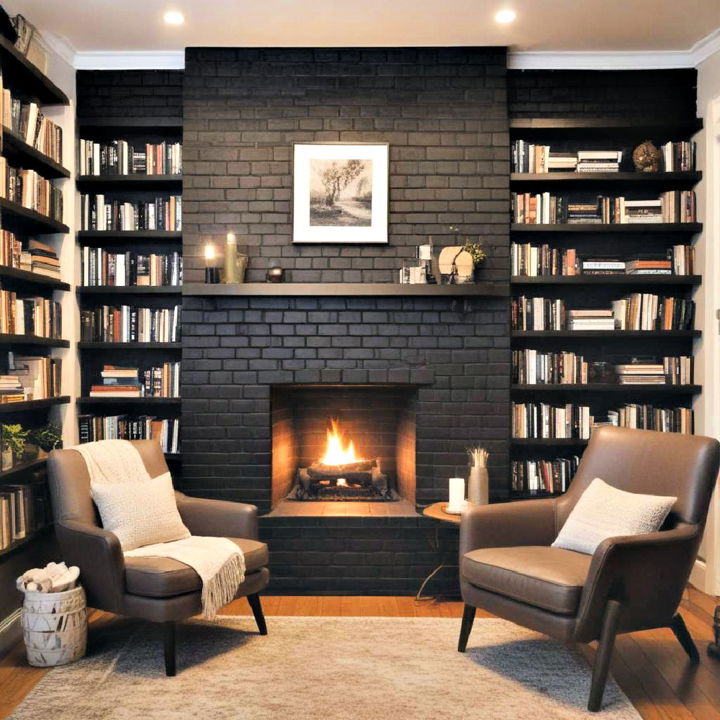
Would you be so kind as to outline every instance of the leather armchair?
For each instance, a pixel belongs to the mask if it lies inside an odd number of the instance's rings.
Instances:
[[[201,613],[201,579],[192,568],[175,560],[156,557],[124,558],[117,536],[102,528],[90,491],[90,480],[84,460],[76,450],[53,450],[48,458],[49,478],[56,532],[64,560],[80,568],[81,580],[91,607],[115,613],[162,623],[164,627],[165,663],[167,675],[175,675],[175,623]],[[245,557],[246,575],[236,597],[247,596],[261,635],[268,634],[259,595],[269,583],[267,544],[257,541],[257,509],[253,505],[195,498],[176,492],[178,509],[185,524],[193,535],[228,537],[240,547]],[[168,471],[160,446],[150,439],[133,442],[152,478]]]
[[[601,426],[594,433],[569,489],[561,498],[472,507],[462,516],[460,532],[460,584],[465,607],[457,650],[465,652],[477,607],[565,642],[599,642],[593,670],[588,709],[595,712],[600,709],[615,637],[620,633],[663,627],[671,628],[693,663],[699,660],[697,649],[677,610],[696,557],[720,463],[720,445],[716,440],[703,437]],[[597,477],[624,491],[678,497],[662,529],[656,533],[608,538],[591,555],[550,547],[585,488]]]

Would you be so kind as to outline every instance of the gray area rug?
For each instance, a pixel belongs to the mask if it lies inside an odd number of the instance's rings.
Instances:
[[[591,673],[583,658],[562,644],[499,619],[477,619],[465,655],[455,651],[460,620],[436,618],[268,618],[269,636],[259,636],[251,618],[223,616],[216,625],[195,620],[178,628],[178,676],[168,679],[163,673],[162,644],[158,629],[151,624],[130,621],[99,643],[83,661],[49,671],[12,716],[17,720],[129,720],[166,720],[179,718],[261,720],[293,719],[426,720],[441,718],[480,718],[484,720],[530,718],[568,719],[586,717],[636,720],[639,715],[613,681],[608,684],[603,712],[599,716],[585,711]]]

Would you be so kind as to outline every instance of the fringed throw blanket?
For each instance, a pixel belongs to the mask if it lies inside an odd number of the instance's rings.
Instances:
[[[203,616],[207,619],[214,619],[219,609],[234,599],[239,585],[245,580],[245,559],[237,545],[227,538],[191,536],[182,539],[146,545],[124,552],[126,557],[167,557],[188,565],[197,572],[202,581],[202,600]],[[104,440],[80,445],[74,447],[83,457],[87,466],[92,486],[110,483],[136,483],[151,480],[139,453],[130,442],[119,440]],[[139,502],[134,509],[137,513]],[[153,510],[147,509],[149,515]]]

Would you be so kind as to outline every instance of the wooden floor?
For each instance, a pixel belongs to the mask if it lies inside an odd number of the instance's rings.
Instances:
[[[682,719],[687,720],[720,720],[720,662],[706,657],[706,645],[712,638],[712,616],[717,600],[690,588],[680,610],[701,652],[701,663],[691,667],[684,652],[669,630],[646,631],[618,637],[612,668],[612,672],[643,718],[650,720]],[[418,602],[408,597],[319,597],[263,596],[263,604],[266,616],[314,616],[461,617],[462,605],[458,602]],[[18,646],[0,661],[0,719],[6,718],[47,671],[26,666],[22,648]],[[113,625],[117,620],[111,615],[96,611],[91,618],[92,635],[112,635]],[[224,608],[223,614],[250,615],[250,610],[245,600],[239,600]],[[594,653],[593,647],[583,646],[583,652],[590,661]]]

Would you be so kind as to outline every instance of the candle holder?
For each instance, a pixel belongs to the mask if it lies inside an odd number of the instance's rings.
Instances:
[[[239,251],[235,234],[233,233],[227,233],[225,247],[223,281],[224,284],[240,284],[245,282],[245,275],[248,263],[248,256],[243,252]]]
[[[205,266],[205,284],[218,284],[220,281],[220,273],[219,268],[215,265],[216,257],[215,247],[211,243],[207,243],[204,248]]]

